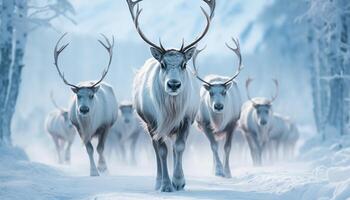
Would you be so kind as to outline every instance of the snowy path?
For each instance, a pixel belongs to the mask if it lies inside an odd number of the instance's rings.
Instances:
[[[151,175],[144,176],[140,175],[136,176],[131,175],[132,171],[130,170],[128,175],[124,176],[120,175],[95,177],[81,176],[72,176],[73,172],[66,169],[55,170],[48,166],[25,161],[21,161],[16,167],[11,169],[12,164],[8,166],[2,165],[1,167],[11,168],[6,172],[0,172],[0,195],[2,200],[13,199],[61,199],[59,200],[74,199],[109,200],[115,199],[120,200],[151,199],[182,199],[186,200],[199,199],[240,199],[244,200],[267,199],[301,199],[308,185],[318,186],[320,181],[306,166],[298,164],[286,166],[274,167],[237,169],[233,173],[233,179],[226,179],[209,176],[188,176],[186,190],[173,193],[162,193],[153,190],[154,181],[154,177]]]

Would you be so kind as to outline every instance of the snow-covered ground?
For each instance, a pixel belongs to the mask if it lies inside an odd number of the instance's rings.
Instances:
[[[55,165],[55,155],[50,143],[45,143],[46,150],[39,145],[32,148],[27,148],[29,159],[22,150],[15,148],[0,148],[0,199],[4,200],[49,199],[64,199],[118,200],[151,199],[182,199],[186,200],[195,199],[245,199],[249,200],[260,199],[281,199],[285,200],[296,199],[300,200],[323,199],[345,200],[350,198],[350,157],[349,138],[342,137],[342,139],[334,140],[322,144],[317,138],[307,142],[307,148],[301,148],[297,161],[272,165],[258,168],[251,167],[249,163],[241,164],[235,164],[236,160],[232,160],[232,179],[217,178],[211,175],[211,154],[209,150],[201,150],[202,159],[197,156],[192,145],[188,148],[184,166],[187,182],[186,190],[172,193],[163,193],[153,190],[154,182],[154,165],[152,155],[140,154],[142,158],[138,167],[133,167],[113,161],[109,163],[110,174],[97,177],[88,177],[87,157],[83,147],[78,139],[73,149],[73,160],[71,165]],[[34,160],[39,162],[29,161]]]

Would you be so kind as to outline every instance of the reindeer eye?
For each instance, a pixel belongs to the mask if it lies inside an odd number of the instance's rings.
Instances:
[[[80,99],[83,97],[81,95],[77,95],[77,98]]]
[[[225,96],[226,95],[226,91],[222,91],[222,95]]]
[[[212,96],[215,94],[213,92],[209,92],[209,95]]]
[[[92,94],[88,96],[90,97],[88,98],[93,99],[94,95]]]
[[[164,63],[160,63],[162,69],[165,69],[166,67]]]

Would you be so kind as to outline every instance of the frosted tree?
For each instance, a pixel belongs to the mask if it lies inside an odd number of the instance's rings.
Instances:
[[[347,125],[349,122],[349,103],[347,100],[349,97],[350,75],[350,51],[349,47],[350,17],[350,2],[346,0],[310,0],[310,8],[307,12],[307,18],[310,25],[309,36],[309,41],[315,51],[311,55],[313,71],[315,75],[313,80],[314,92],[314,98],[320,112],[317,115],[319,122],[320,129],[323,130],[323,134],[329,132],[342,135],[349,132]]]
[[[57,0],[52,3],[49,1],[44,5],[30,5],[30,3],[36,3],[28,0],[1,0],[0,3],[1,7],[0,30],[0,50],[1,54],[0,61],[0,144],[11,144],[11,122],[15,110],[17,98],[20,90],[21,75],[24,64],[23,60],[24,58],[28,34],[40,27],[51,27],[52,29],[51,21],[56,18],[62,16],[75,23],[71,17],[67,14],[74,14],[74,10],[70,3],[66,0]]]

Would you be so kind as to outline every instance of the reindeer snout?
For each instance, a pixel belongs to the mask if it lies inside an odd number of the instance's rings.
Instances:
[[[265,120],[261,120],[260,123],[262,126],[266,125],[267,123],[267,121]]]
[[[172,90],[174,91],[178,90],[181,86],[181,82],[177,80],[173,79],[172,79],[167,82],[167,86]]]
[[[214,103],[214,109],[218,111],[219,111],[223,110],[224,106],[224,105],[220,103],[216,103],[215,105]]]
[[[81,106],[79,110],[81,112],[79,113],[85,114],[89,112],[89,107],[85,106]]]

